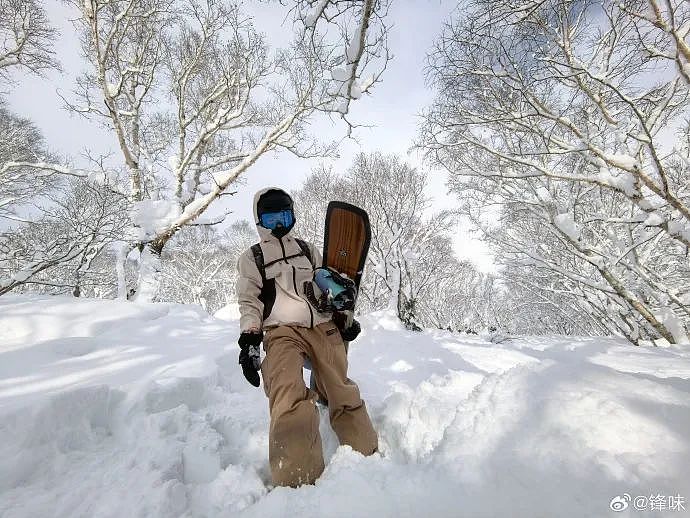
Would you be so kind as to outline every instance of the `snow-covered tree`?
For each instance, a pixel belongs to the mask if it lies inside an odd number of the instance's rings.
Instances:
[[[5,225],[15,222],[25,220],[21,213],[33,199],[46,193],[49,188],[55,184],[56,176],[52,173],[44,174],[29,166],[31,163],[43,161],[50,156],[42,135],[36,126],[30,121],[14,114],[0,101],[0,133],[2,137],[0,141],[0,221]],[[12,163],[22,163],[26,165],[15,167],[3,167]]]
[[[108,290],[107,272],[114,271],[110,247],[120,239],[127,223],[125,198],[106,185],[73,178],[50,189],[50,196],[43,199],[40,206],[36,205],[30,221],[0,235],[0,295],[21,287],[29,287],[34,291],[53,293],[71,293],[76,296],[86,293],[96,295]],[[112,261],[108,265],[105,256],[110,256]]]
[[[51,270],[82,257],[83,266],[92,262],[83,255],[93,253],[96,242],[89,230],[92,222],[85,222],[80,216],[74,223],[66,221],[69,215],[63,202],[70,203],[65,190],[77,189],[76,183],[66,184],[66,177],[86,177],[86,172],[67,167],[49,150],[40,132],[32,122],[11,112],[0,99],[0,220],[0,295],[33,282],[35,287]],[[0,0],[0,84],[13,86],[12,77],[15,70],[38,75],[51,68],[59,68],[53,48],[53,42],[57,33],[49,23],[43,4],[35,0]],[[98,204],[98,195],[94,202]]]
[[[56,30],[50,25],[44,8],[39,0],[0,0],[0,80],[8,80],[13,69],[24,69],[33,73],[39,73],[51,68],[58,68],[58,64],[52,44],[56,36]]]
[[[328,168],[318,167],[294,194],[297,218],[296,233],[322,247],[325,210],[329,200],[348,201],[363,208],[368,212],[372,230],[372,239],[358,304],[362,311],[374,311],[390,307],[407,326],[413,329],[425,326],[461,328],[460,323],[478,302],[470,299],[456,300],[456,317],[450,317],[451,306],[436,310],[440,296],[462,284],[465,294],[469,293],[471,283],[479,282],[480,276],[474,267],[455,258],[449,231],[454,227],[452,213],[441,212],[431,217],[424,215],[430,204],[425,195],[426,175],[394,155],[385,155],[381,153],[359,153],[345,175],[338,175]]]
[[[307,127],[319,112],[341,115],[351,130],[352,124],[347,118],[351,101],[370,91],[387,63],[385,15],[387,5],[384,0],[297,2],[284,14],[292,17],[291,46],[271,52],[252,19],[238,5],[222,0],[69,0],[78,15],[76,22],[89,71],[79,79],[73,98],[66,101],[71,110],[103,123],[115,135],[128,178],[132,225],[128,238],[131,248],[141,251],[137,296],[148,300],[157,297],[161,254],[168,241],[185,225],[203,223],[202,215],[213,202],[230,193],[228,188],[268,152],[286,150],[302,157],[330,154],[335,147],[310,134]]]
[[[493,294],[485,291],[482,287],[486,281],[486,276],[482,275],[472,263],[455,259],[451,250],[443,259],[446,266],[442,271],[445,275],[437,275],[433,283],[429,285],[420,299],[419,312],[419,320],[426,326],[460,332],[476,333],[490,326],[497,326],[496,316],[487,311],[487,305],[494,300]]]
[[[343,177],[335,172],[332,167],[321,164],[312,170],[311,174],[307,177],[297,190],[291,193],[294,202],[296,218],[296,231],[300,237],[314,244],[320,251],[323,247],[324,229],[326,208],[330,200],[345,200],[349,199]]]
[[[103,194],[116,194],[107,188],[72,178],[82,174],[59,164],[47,148],[42,135],[33,123],[12,113],[0,102],[0,127],[3,137],[0,141],[0,295],[22,286],[51,283],[78,289],[80,281],[72,279],[68,280],[56,270],[63,268],[73,272],[83,271],[101,251],[102,237],[99,231],[109,225],[101,219],[90,222],[85,219],[89,215],[102,219],[103,212],[98,213],[97,206],[107,212],[117,209],[110,198],[105,202]],[[74,261],[81,261],[81,268],[74,267]]]
[[[237,261],[240,255],[257,240],[254,226],[243,219],[230,225],[222,234],[213,227],[205,226],[189,226],[180,231],[171,241],[162,256],[161,287],[159,296],[161,300],[200,305],[204,309],[213,313],[229,303],[236,301]]]
[[[432,219],[427,226],[423,221],[424,212],[429,206],[424,191],[426,180],[425,174],[393,155],[384,155],[380,153],[359,153],[345,175],[348,195],[368,212],[372,228],[372,237],[369,259],[371,266],[365,271],[366,281],[361,296],[365,305],[375,309],[391,306],[408,326],[416,328],[416,311],[418,286],[412,280],[415,267],[423,256],[431,251],[424,248],[424,241],[428,241],[435,233],[430,229],[438,229],[438,223],[448,215],[442,214]]]
[[[54,182],[58,173],[81,174],[75,171],[70,171],[55,162],[55,156],[49,152],[40,132],[32,122],[10,111],[1,97],[0,100],[0,194],[0,224],[6,227],[9,221],[22,221],[19,212],[33,199],[43,194]],[[12,85],[12,71],[22,71],[32,74],[40,74],[48,69],[60,68],[53,49],[53,41],[58,33],[50,24],[43,6],[37,0],[0,0],[0,90],[6,85]]]
[[[551,270],[564,284],[550,287],[577,296],[586,306],[584,319],[598,318],[600,324],[632,339],[661,336],[670,342],[686,342],[688,321],[687,258],[690,234],[690,156],[687,149],[690,84],[687,79],[687,36],[690,29],[690,8],[686,2],[649,0],[589,2],[562,0],[509,2],[476,0],[469,5],[465,16],[447,25],[430,59],[429,75],[439,94],[426,113],[420,141],[431,161],[449,172],[453,189],[463,197],[465,209],[495,246],[503,262],[540,272]],[[538,274],[533,277],[533,284],[554,276]]]

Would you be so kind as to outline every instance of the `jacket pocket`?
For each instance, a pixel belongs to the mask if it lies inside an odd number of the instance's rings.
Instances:
[[[313,281],[313,271],[311,268],[300,266],[295,266],[295,272],[294,270],[295,279],[295,283],[298,289],[299,290],[297,294],[301,296],[305,295],[304,290],[304,284]]]
[[[340,333],[338,329],[335,325],[336,324],[332,324],[324,330],[328,344],[336,346],[343,346],[343,341]]]

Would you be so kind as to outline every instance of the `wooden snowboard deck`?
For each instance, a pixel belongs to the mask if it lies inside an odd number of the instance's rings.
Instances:
[[[329,266],[352,279],[359,286],[371,239],[371,232],[367,213],[363,209],[344,202],[333,201],[328,204],[324,241],[323,266]]]

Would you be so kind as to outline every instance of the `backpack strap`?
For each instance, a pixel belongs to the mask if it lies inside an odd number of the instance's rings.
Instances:
[[[302,255],[305,255],[314,269],[314,264],[310,248],[304,240],[295,238],[295,240],[300,248],[301,253],[282,258],[282,257],[272,261],[267,265],[264,258],[263,252],[259,243],[254,244],[251,248],[255,263],[264,283],[266,280],[266,267],[276,263]]]
[[[264,257],[263,252],[261,248],[260,243],[256,243],[251,248],[253,255],[255,263],[260,274],[263,282],[264,284],[266,280],[266,273],[265,268]]]
[[[266,277],[266,270],[263,252],[259,242],[251,247],[252,252],[256,266],[261,276],[262,282],[261,291],[258,298],[264,305],[263,312],[263,320],[267,319],[271,313],[276,296],[275,283],[275,279],[267,280]]]
[[[304,240],[297,238],[295,238],[295,240],[299,246],[302,251],[302,252],[307,258],[311,264],[313,269],[315,267],[311,252],[311,251],[308,245]]]

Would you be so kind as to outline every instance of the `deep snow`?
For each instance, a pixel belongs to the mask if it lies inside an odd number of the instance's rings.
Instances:
[[[406,332],[385,312],[362,318],[364,333],[350,348],[350,376],[358,382],[380,435],[381,455],[366,458],[338,444],[323,411],[321,426],[328,467],[315,486],[270,489],[267,459],[268,411],[264,392],[246,383],[237,364],[237,322],[232,308],[222,313],[232,321],[218,320],[191,306],[7,295],[0,298],[0,517],[256,516],[417,517],[473,516],[578,517],[617,516],[689,516],[687,511],[656,510],[648,500],[645,511],[612,512],[608,505],[617,494],[679,496],[690,500],[690,352],[674,348],[637,348],[613,338],[527,337],[494,344],[482,338],[437,331]]]

